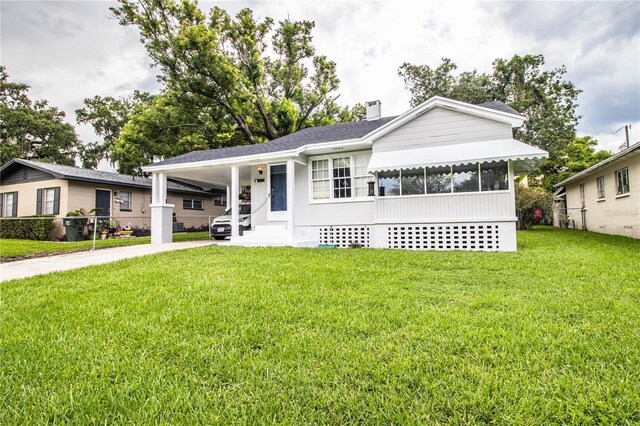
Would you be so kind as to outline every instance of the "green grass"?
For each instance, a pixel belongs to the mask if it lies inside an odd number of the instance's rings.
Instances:
[[[518,253],[423,252],[354,249],[346,250],[270,248],[206,247],[132,259],[114,264],[1,283],[0,424],[32,423],[295,424],[639,424],[640,415],[640,241],[576,231],[543,228],[519,233]]]
[[[63,242],[41,241],[6,239],[0,239],[0,260],[6,261],[22,257],[34,257],[71,252],[91,250],[94,241],[90,240],[75,242]],[[129,238],[114,238],[96,241],[96,248],[105,248],[126,246],[150,243],[150,237],[133,237]],[[208,231],[200,232],[173,234],[173,241],[186,241],[205,240],[209,238]]]

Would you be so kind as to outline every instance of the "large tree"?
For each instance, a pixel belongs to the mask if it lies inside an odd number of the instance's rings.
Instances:
[[[154,96],[153,102],[149,104],[138,104],[132,111],[128,120],[124,125],[112,148],[111,159],[117,162],[120,173],[141,174],[141,166],[151,163],[157,157],[164,158],[176,156],[191,151],[223,147],[229,145],[237,135],[235,125],[219,118],[224,115],[215,105],[207,108],[184,101],[181,97],[170,93]]]
[[[5,67],[0,66],[0,161],[1,165],[14,158],[30,159],[68,165],[75,165],[75,157],[81,144],[73,126],[64,122],[65,113],[55,107],[49,106],[47,101],[43,100],[32,101],[28,95],[29,86],[23,83],[10,82]]]
[[[216,119],[233,125],[233,135],[229,136],[229,126],[222,126],[223,135],[229,145],[263,142],[291,133],[319,122],[326,124],[355,116],[336,107],[338,81],[335,63],[316,53],[312,40],[313,22],[284,20],[276,26],[271,18],[256,19],[250,9],[243,9],[234,18],[216,6],[207,14],[203,13],[195,0],[119,0],[119,6],[111,9],[122,25],[138,26],[141,40],[154,63],[161,71],[159,79],[166,84],[167,92],[179,95],[194,108],[201,108],[209,117],[215,109]]]
[[[142,104],[149,104],[153,101],[153,97],[145,92],[136,91],[130,96],[116,98],[109,96],[104,97],[96,96],[84,100],[84,107],[76,110],[76,119],[79,124],[88,124],[92,126],[96,134],[101,137],[103,141],[95,141],[82,146],[79,153],[83,167],[95,168],[101,160],[108,159],[113,166],[114,162],[112,155],[115,142],[119,135],[121,130],[128,120],[135,106]]]
[[[117,135],[109,149],[109,158],[117,164],[119,172],[129,174],[142,174],[141,167],[157,158],[165,158],[180,155],[191,151],[218,148],[246,143],[241,133],[238,132],[235,123],[225,120],[225,112],[215,104],[208,106],[192,102],[192,98],[178,93],[166,91],[160,95],[156,95],[150,103],[138,103],[129,111],[127,121],[121,122]],[[340,121],[352,121],[365,115],[364,105],[359,104],[351,108],[340,108],[336,106],[333,110],[323,110],[314,114],[311,125],[317,126],[334,123],[336,118]]]
[[[609,151],[595,150],[599,142],[588,135],[583,137],[576,137],[566,145],[567,146],[558,152],[557,173],[553,175],[544,177],[544,179],[549,181],[544,186],[550,186],[554,183],[561,181],[602,161],[610,157],[613,154]]]
[[[523,126],[514,131],[515,138],[549,151],[550,157],[538,170],[537,174],[553,175],[561,164],[562,151],[574,139],[577,123],[579,118],[576,113],[578,90],[572,82],[565,80],[566,70],[564,66],[547,70],[544,66],[544,57],[540,55],[515,56],[510,59],[499,58],[494,61],[492,73],[480,73],[475,70],[455,74],[457,67],[450,59],[444,58],[441,64],[433,68],[427,65],[416,65],[404,63],[398,71],[411,93],[411,104],[416,105],[436,95],[442,96],[475,104],[499,99],[528,117]]]

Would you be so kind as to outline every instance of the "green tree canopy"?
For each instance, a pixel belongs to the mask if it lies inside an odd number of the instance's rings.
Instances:
[[[22,83],[10,82],[8,74],[5,67],[0,66],[0,163],[4,164],[14,158],[31,159],[68,165],[74,165],[76,155],[81,145],[73,126],[64,122],[65,113],[55,107],[49,106],[47,101],[43,100],[32,101],[28,95],[29,86]]]
[[[166,94],[155,96],[151,104],[142,103],[133,108],[129,119],[123,127],[113,146],[112,159],[117,162],[120,173],[141,174],[141,166],[151,163],[155,157],[168,158],[192,151],[222,147],[230,145],[237,134],[234,124],[218,118],[224,114],[217,107],[206,108],[183,101],[183,97]]]
[[[575,137],[572,141],[568,143],[566,147],[559,152],[558,159],[559,159],[557,176],[554,176],[553,183],[561,181],[602,161],[610,157],[612,153],[608,151],[596,151],[598,141],[589,136]],[[549,186],[548,184],[543,186]]]
[[[137,104],[150,104],[153,98],[149,93],[136,91],[131,96],[116,98],[110,96],[104,97],[96,96],[84,100],[84,107],[76,110],[76,119],[79,124],[91,124],[96,134],[102,137],[102,141],[96,141],[83,145],[79,153],[83,166],[89,168],[95,168],[101,160],[108,159],[113,164],[112,152],[114,148],[114,144],[119,135],[122,128],[127,122],[132,111]]]
[[[498,58],[494,61],[492,73],[480,73],[475,70],[454,74],[457,65],[445,57],[437,67],[404,63],[398,71],[411,93],[411,104],[414,106],[436,95],[476,104],[496,100],[500,100],[528,117],[521,128],[515,129],[514,138],[549,151],[550,157],[541,167],[536,174],[554,177],[562,165],[560,158],[568,144],[574,139],[579,117],[576,112],[577,98],[580,92],[572,82],[565,80],[566,69],[564,66],[544,71],[544,57],[540,55],[516,55],[509,59]],[[546,183],[554,179],[545,179]]]
[[[182,104],[189,103],[195,108],[201,108],[208,117],[215,111],[215,119],[233,125],[233,135],[229,136],[229,125],[221,126],[222,136],[214,138],[216,145],[223,139],[230,145],[263,142],[291,133],[319,122],[324,124],[354,117],[352,110],[345,111],[336,106],[338,81],[335,63],[316,53],[312,40],[313,22],[284,20],[276,25],[271,18],[256,19],[250,9],[243,9],[234,18],[216,6],[207,14],[203,13],[195,0],[174,1],[142,0],[119,0],[119,6],[111,9],[122,25],[138,27],[142,41],[154,63],[161,71],[159,77],[173,97],[180,96]]]

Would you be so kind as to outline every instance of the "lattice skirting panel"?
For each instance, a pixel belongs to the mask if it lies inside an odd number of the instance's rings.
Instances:
[[[388,248],[446,250],[484,250],[491,251],[500,250],[500,241],[499,224],[424,224],[422,225],[393,225],[388,227]]]
[[[370,226],[333,226],[331,227],[321,227],[319,234],[320,244],[334,244],[338,247],[343,248],[347,248],[356,244],[366,248],[370,247]]]

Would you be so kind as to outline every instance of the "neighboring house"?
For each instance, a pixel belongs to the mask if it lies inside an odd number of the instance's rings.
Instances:
[[[555,185],[556,189],[555,196],[554,226],[568,226],[596,232],[640,238],[640,141],[613,156]]]
[[[5,217],[14,217],[47,214],[64,217],[70,212],[81,208],[88,212],[96,207],[102,209],[96,214],[113,217],[122,226],[130,223],[134,226],[150,226],[151,179],[147,178],[20,159],[13,159],[0,168],[0,216]],[[226,203],[226,188],[182,179],[167,182],[167,193],[166,202],[175,204],[175,221],[187,227],[208,225],[208,216],[218,216],[224,211]],[[56,223],[56,235],[62,235],[64,231],[60,223]]]
[[[513,139],[513,128],[521,125],[525,117],[501,102],[472,105],[439,97],[435,97],[397,117],[381,118],[380,101],[367,102],[367,120],[306,129],[263,144],[193,152],[143,167],[153,175],[152,243],[171,242],[170,224],[172,207],[163,202],[167,175],[230,185],[232,212],[232,243],[243,245],[287,245],[300,246],[329,245],[444,250],[451,249],[516,251],[516,218],[514,196],[514,176],[528,173],[547,156],[546,152]],[[240,190],[251,184],[251,230],[239,236],[237,215]]]

